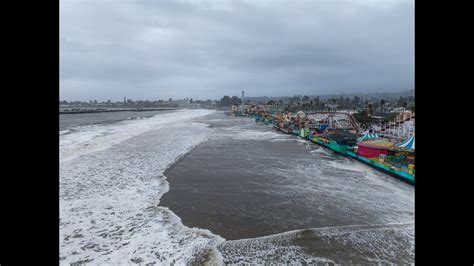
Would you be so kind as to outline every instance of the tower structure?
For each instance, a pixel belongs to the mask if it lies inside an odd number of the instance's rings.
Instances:
[[[243,113],[244,111],[244,91],[242,91],[241,103],[240,112]]]

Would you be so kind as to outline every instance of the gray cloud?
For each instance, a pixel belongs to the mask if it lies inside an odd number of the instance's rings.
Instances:
[[[243,88],[249,96],[340,93],[359,91],[390,91],[414,88],[414,0],[386,0],[382,1],[366,0],[297,0],[293,1],[273,0],[236,1],[146,0],[129,1],[121,0],[60,0],[60,99],[79,99],[118,100],[124,97],[137,99],[176,98],[188,97],[217,99],[225,95],[238,95]]]

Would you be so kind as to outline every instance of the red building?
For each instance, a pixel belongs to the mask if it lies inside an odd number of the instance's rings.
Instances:
[[[358,146],[357,153],[358,155],[363,156],[367,158],[372,158],[377,157],[381,154],[383,154],[387,155],[389,150],[389,147],[384,145],[377,145],[370,143],[373,141],[369,141],[367,142],[358,142],[357,145]]]

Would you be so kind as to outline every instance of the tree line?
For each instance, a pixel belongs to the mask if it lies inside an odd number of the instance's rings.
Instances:
[[[60,106],[88,107],[129,107],[140,108],[147,107],[151,108],[156,107],[177,107],[179,104],[171,98],[167,100],[152,100],[154,101],[146,100],[139,100],[125,99],[125,97],[123,101],[117,101],[113,102],[110,100],[100,102],[96,100],[82,101],[72,101],[60,100],[59,102]],[[185,100],[192,104],[197,104],[208,105],[208,106],[212,105],[213,101],[209,99],[205,100],[194,100],[191,98]]]

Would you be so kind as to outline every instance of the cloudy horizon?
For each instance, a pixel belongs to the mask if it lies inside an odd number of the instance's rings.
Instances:
[[[179,0],[174,1],[152,0],[123,1],[119,0],[60,0],[60,100],[120,100],[124,97],[139,100],[166,99],[170,98],[219,99],[224,95],[240,95],[240,90],[245,90],[247,96],[280,96],[367,92],[390,92],[414,89],[414,2],[407,0],[338,0],[292,1],[272,0],[237,1]]]

